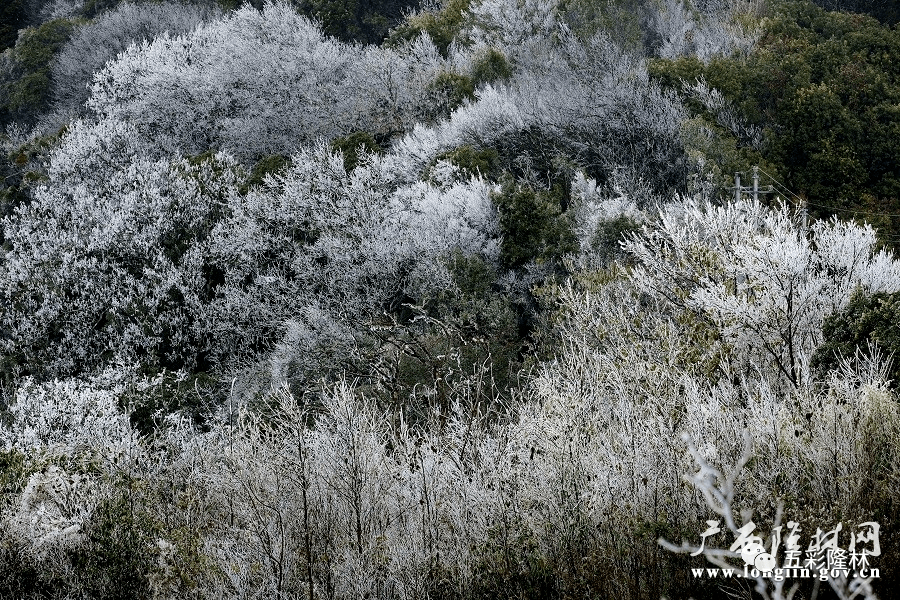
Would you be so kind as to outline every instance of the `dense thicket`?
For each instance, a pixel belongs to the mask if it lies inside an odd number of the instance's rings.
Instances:
[[[718,57],[705,62],[689,56],[654,63],[650,71],[670,86],[684,89],[692,97],[698,120],[692,126],[709,133],[692,136],[698,151],[710,157],[725,180],[751,160],[765,160],[770,173],[795,193],[807,199],[812,213],[824,217],[835,213],[844,218],[856,217],[876,223],[889,236],[896,236],[896,219],[891,215],[900,211],[900,174],[897,102],[900,97],[900,32],[865,16],[823,11],[810,3],[785,3],[765,23],[758,47],[747,57]],[[738,114],[759,130],[759,136],[733,127],[728,117],[728,110]],[[722,94],[719,100],[693,85],[698,79]]]
[[[28,7],[30,23],[0,56],[4,131],[0,216],[0,594],[18,598],[422,598],[445,599],[515,598],[806,597],[827,586],[836,598],[866,597],[895,589],[900,575],[900,410],[894,390],[900,263],[886,247],[897,197],[897,31],[868,16],[829,12],[808,2],[450,0],[412,5],[396,2],[167,3],[62,0]],[[756,577],[735,586],[690,574],[706,564],[744,567],[728,548],[750,517],[763,538],[789,518],[811,536],[817,529],[879,522],[881,578],[857,572],[827,582]],[[774,195],[758,201],[728,189],[733,174],[753,168],[809,201],[810,215]],[[722,519],[722,530],[689,557],[710,519]]]
[[[24,0],[12,0],[4,4],[0,11],[0,51],[14,45],[18,32],[24,25],[26,18],[24,6]]]
[[[900,22],[900,7],[890,0],[813,0],[816,5],[826,10],[865,14],[871,15],[888,25],[894,25]]]

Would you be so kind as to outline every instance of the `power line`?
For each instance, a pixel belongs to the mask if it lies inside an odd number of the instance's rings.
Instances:
[[[839,212],[848,214],[854,217],[864,216],[873,217],[900,218],[900,213],[883,213],[871,211],[831,206],[808,201],[795,193],[759,166],[753,166],[754,187],[740,185],[740,176],[748,173],[744,171],[735,173],[735,186],[730,188],[736,191],[736,198],[740,198],[741,194],[754,192],[754,200],[758,199],[758,193],[771,193],[773,190],[793,199],[802,209],[804,230],[807,226],[808,214],[807,207],[811,206],[833,212]],[[771,180],[772,184],[768,189],[759,189],[757,172],[762,172]],[[900,236],[887,234],[879,229],[878,237],[883,241],[900,243]]]
[[[808,207],[811,206],[833,212],[847,213],[853,217],[869,217],[900,218],[900,214],[894,213],[882,213],[858,209],[828,206],[807,200],[796,194],[766,171],[756,165],[753,169],[755,177],[757,171],[762,172],[773,182],[771,188],[797,202],[802,212],[804,231],[808,226]],[[878,236],[882,241],[900,243],[900,236],[888,234],[878,230]],[[739,173],[736,173],[736,189],[739,185]],[[745,192],[750,188],[740,188]]]
[[[782,188],[782,193],[784,193],[791,196],[795,199],[801,204],[805,201],[802,198],[790,190],[788,187],[777,180],[770,174],[760,167],[754,167],[764,174],[776,185]]]
[[[781,192],[792,197],[800,203],[805,203],[809,206],[812,206],[826,210],[836,212],[842,212],[857,215],[862,215],[874,217],[900,218],[900,213],[883,213],[871,211],[845,208],[841,207],[828,206],[807,200],[805,200],[793,192],[767,172],[758,166],[759,171],[766,175],[775,185],[779,187]]]
[[[740,200],[742,193],[752,193],[753,200],[758,201],[759,194],[767,194],[772,193],[775,191],[771,185],[766,188],[759,188],[759,168],[754,165],[752,173],[752,179],[753,183],[752,187],[748,186],[742,186],[741,184],[740,175],[744,172],[735,172],[735,186],[728,189],[734,189],[736,200]]]

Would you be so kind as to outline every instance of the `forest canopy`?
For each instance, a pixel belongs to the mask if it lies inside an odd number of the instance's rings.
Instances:
[[[900,31],[893,3],[871,0],[646,0],[213,1],[21,0],[0,11],[0,598],[171,598],[718,598],[737,586],[692,574],[705,567],[744,569],[736,539],[755,531],[777,568],[788,564],[770,541],[788,519],[808,538],[843,525],[845,534],[874,522],[879,551],[861,554],[878,569],[825,578],[752,575],[741,589],[754,598],[810,597],[827,587],[834,598],[875,597],[900,586],[900,413],[897,374],[900,214]]]
[[[756,48],[748,57],[718,57],[704,63],[694,57],[679,57],[672,60],[657,60],[650,65],[651,74],[675,90],[698,79],[721,94],[722,102],[736,111],[761,133],[756,138],[739,131],[723,131],[714,107],[704,106],[700,88],[694,89],[698,126],[712,126],[724,138],[716,145],[734,146],[725,160],[766,160],[785,186],[806,198],[814,214],[825,217],[838,213],[843,218],[866,219],[880,226],[886,236],[891,236],[897,227],[896,217],[878,215],[900,212],[900,142],[897,107],[900,96],[897,67],[900,56],[900,31],[863,15],[824,11],[810,4],[788,2],[767,20]]]

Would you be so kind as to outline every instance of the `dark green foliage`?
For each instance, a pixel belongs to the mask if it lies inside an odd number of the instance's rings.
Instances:
[[[654,3],[641,0],[605,0],[601,2],[594,0],[562,0],[557,8],[565,23],[582,39],[588,39],[600,32],[608,36],[623,48],[635,52],[641,52],[647,44],[646,37],[650,29],[647,24]]]
[[[354,41],[371,44],[377,44],[384,40],[391,28],[401,21],[404,13],[415,5],[415,1],[407,0],[300,0],[295,2],[301,12],[314,18],[320,22],[326,34],[348,42]]]
[[[62,586],[53,571],[36,560],[23,541],[15,537],[3,527],[0,527],[0,598],[18,598],[23,599],[61,597]],[[24,488],[30,473],[27,457],[16,450],[0,451],[0,516],[4,513],[9,500],[15,501]],[[3,416],[0,412],[0,426],[3,426]]]
[[[691,576],[691,568],[708,567],[709,563],[702,556],[694,557],[670,553],[659,546],[658,539],[677,540],[692,540],[696,534],[694,524],[681,522],[672,516],[661,513],[655,519],[635,518],[623,515],[597,528],[603,530],[610,544],[597,558],[593,565],[606,561],[610,569],[589,569],[587,578],[594,588],[602,591],[599,597],[615,596],[616,586],[627,585],[627,597],[655,600],[657,596],[668,598],[693,598],[697,600],[717,600],[729,594],[721,583],[713,580],[699,580]],[[623,536],[621,527],[612,523],[627,523],[628,534]],[[723,545],[728,537],[720,535]]]
[[[407,297],[405,305],[395,307],[392,322],[370,329],[369,334],[376,343],[369,351],[376,354],[367,358],[368,368],[377,363],[374,373],[366,374],[376,382],[373,391],[386,410],[395,415],[403,414],[408,423],[419,423],[432,417],[435,411],[446,416],[450,410],[449,401],[456,386],[467,385],[478,391],[467,398],[473,404],[465,408],[474,412],[491,411],[497,397],[509,398],[512,389],[520,385],[517,378],[524,341],[518,308],[510,297],[497,288],[498,271],[480,257],[457,253],[450,258],[449,267],[454,285],[419,304]],[[385,348],[391,349],[386,359]]]
[[[301,13],[319,22],[325,34],[347,42],[359,42],[367,44],[379,44],[384,40],[391,28],[401,22],[404,12],[414,7],[415,0],[289,0],[289,3]],[[227,10],[237,8],[242,5],[248,4],[258,9],[263,8],[264,0],[218,0],[221,7]]]
[[[628,233],[639,231],[642,227],[630,218],[623,215],[609,221],[604,221],[599,224],[591,245],[593,250],[603,262],[607,263],[625,258],[625,254],[622,250],[620,244]]]
[[[29,29],[22,34],[15,47],[15,56],[20,66],[28,73],[35,73],[47,68],[54,54],[68,39],[76,23],[66,19],[57,19],[43,24],[38,27]]]
[[[480,561],[476,568],[475,579],[471,596],[475,600],[485,600],[497,598],[512,598],[532,600],[562,597],[558,588],[558,575],[542,554],[535,540],[527,537],[513,529],[514,525],[504,522],[497,525],[491,537],[480,551]]]
[[[290,158],[282,155],[270,155],[261,159],[255,164],[246,180],[242,183],[239,189],[240,193],[245,194],[252,188],[260,186],[264,183],[266,175],[276,175],[284,171],[290,164]]]
[[[490,180],[497,180],[500,176],[499,153],[493,148],[476,149],[469,145],[465,145],[442,155],[437,159],[445,159],[461,169],[465,177],[480,176]]]
[[[19,29],[23,28],[26,23],[26,19],[25,0],[5,0],[0,9],[0,52],[7,48],[11,47],[15,44]]]
[[[897,24],[900,20],[900,5],[894,0],[811,0],[818,6],[829,11],[840,11],[852,13],[858,13],[871,15],[883,23],[890,25]]]
[[[0,451],[0,505],[7,494],[15,494],[20,492],[24,486],[26,477],[26,456],[15,450]]]
[[[796,193],[807,196],[813,216],[865,216],[865,211],[889,213],[900,197],[900,53],[900,31],[887,27],[870,17],[825,11],[809,2],[782,3],[775,18],[766,21],[765,34],[755,52],[748,58],[717,58],[704,65],[694,58],[651,62],[650,74],[672,88],[679,89],[683,80],[691,83],[701,76],[721,92],[743,117],[766,132],[761,155],[785,178],[781,181]],[[747,142],[734,139],[739,148]],[[703,113],[696,104],[692,105],[696,112]],[[742,160],[754,160],[749,153]],[[878,224],[892,226],[892,221]]]
[[[17,206],[28,202],[31,186],[45,180],[45,166],[50,151],[66,130],[65,126],[54,135],[33,138],[23,145],[15,149],[6,156],[0,157],[0,219],[11,215]],[[3,246],[5,239],[2,228],[0,228],[0,246]],[[4,371],[2,363],[0,365],[0,374]]]
[[[355,132],[346,136],[340,137],[332,141],[331,146],[334,151],[339,151],[343,154],[345,169],[349,172],[353,170],[358,164],[361,157],[360,150],[366,153],[373,154],[379,154],[383,152],[382,148],[371,134],[367,132]]]
[[[405,40],[411,40],[417,38],[424,32],[429,36],[440,51],[446,56],[451,43],[462,29],[465,14],[472,0],[449,0],[438,13],[423,12],[408,19],[393,30],[387,40],[389,45],[396,45]]]
[[[450,71],[439,73],[429,85],[429,90],[433,98],[427,117],[432,120],[438,120],[448,117],[452,111],[461,106],[464,102],[474,100],[475,96],[475,82],[468,76]]]
[[[512,76],[513,72],[512,67],[504,54],[501,51],[491,48],[475,59],[472,66],[472,78],[476,86],[480,86],[484,84],[507,80]]]
[[[491,146],[497,150],[500,168],[518,180],[527,182],[533,187],[559,187],[560,207],[565,210],[569,202],[569,186],[576,172],[580,171],[602,184],[607,182],[614,171],[626,164],[635,179],[641,179],[649,191],[666,197],[675,189],[682,189],[687,175],[684,148],[675,128],[667,133],[640,122],[645,116],[638,113],[632,103],[623,103],[620,108],[638,123],[622,128],[615,120],[575,119],[565,131],[555,128],[532,125],[491,140]]]
[[[549,190],[536,190],[528,186],[519,185],[508,181],[500,192],[494,195],[493,199],[498,209],[502,239],[500,259],[503,265],[509,268],[521,267],[530,262],[546,263],[559,260],[566,254],[578,250],[577,240],[564,210],[565,196],[563,186],[555,185]]]
[[[812,365],[823,376],[828,370],[838,368],[841,360],[851,358],[859,351],[868,352],[870,344],[875,343],[885,354],[894,354],[894,363],[890,374],[895,388],[900,382],[900,302],[900,293],[879,293],[867,295],[860,291],[855,294],[846,308],[828,317],[823,324],[824,341],[813,356]]]
[[[520,523],[501,517],[482,547],[475,549],[477,561],[472,589],[466,597],[479,599],[498,598],[537,599],[552,598],[569,600],[584,599],[596,600],[619,597],[652,600],[662,597],[713,599],[723,596],[718,582],[699,581],[689,575],[691,567],[705,566],[705,558],[671,554],[659,547],[657,541],[661,536],[670,539],[689,539],[695,534],[692,530],[674,525],[670,519],[662,518],[656,521],[632,523],[628,517],[595,524],[583,521],[576,505],[566,507],[573,524],[571,528],[558,529],[540,545]]]
[[[449,267],[458,291],[444,293],[438,300],[441,307],[436,313],[459,323],[467,338],[474,343],[462,353],[467,357],[467,364],[470,369],[490,357],[493,376],[499,388],[505,392],[517,384],[514,380],[519,355],[524,341],[519,330],[517,310],[512,301],[497,289],[498,273],[494,267],[477,256],[468,256],[458,253],[451,258]]]
[[[149,574],[154,565],[155,528],[147,518],[135,512],[135,507],[130,504],[125,495],[101,501],[84,528],[85,539],[82,545],[71,551],[70,558],[78,577],[78,585],[88,597],[98,600],[139,600],[150,596]]]
[[[5,75],[6,80],[0,82],[0,124],[16,121],[31,122],[46,110],[50,97],[51,85],[50,64],[55,54],[69,38],[77,23],[66,19],[57,19],[23,31],[11,51],[12,72]]]
[[[653,59],[648,62],[648,71],[649,75],[666,87],[673,89],[679,88],[682,81],[692,82],[705,73],[705,64],[693,55],[672,60],[666,59]]]

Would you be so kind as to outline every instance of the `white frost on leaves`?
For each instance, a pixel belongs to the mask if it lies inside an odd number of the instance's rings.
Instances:
[[[118,406],[119,397],[125,392],[125,384],[120,371],[111,370],[88,380],[57,380],[39,384],[28,378],[17,389],[14,402],[9,406],[9,423],[0,425],[0,442],[5,451],[13,450],[31,455],[90,457],[91,453],[98,453],[106,459],[113,460],[119,455],[127,452],[133,441],[128,418]]]
[[[772,360],[782,374],[797,383],[807,378],[810,358],[822,340],[821,326],[826,316],[844,307],[858,287],[869,293],[900,290],[900,263],[876,246],[875,234],[870,226],[832,220],[816,222],[805,236],[797,217],[786,205],[771,210],[750,201],[730,202],[723,206],[687,201],[672,203],[661,210],[658,225],[645,227],[644,233],[632,236],[624,246],[638,263],[629,276],[640,290],[690,309],[710,319],[737,354],[752,360]]]
[[[285,3],[267,3],[261,11],[247,6],[181,35],[162,34],[151,41],[137,42],[95,75],[88,107],[101,118],[114,118],[132,123],[142,139],[172,153],[197,154],[213,148],[227,151],[244,161],[272,154],[292,154],[299,146],[359,130],[388,135],[409,128],[427,106],[427,84],[447,65],[428,38],[421,38],[395,49],[349,45],[325,36],[318,26]]]

